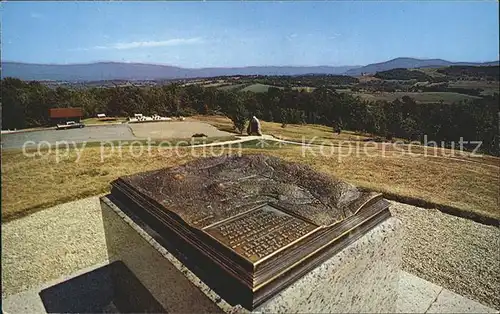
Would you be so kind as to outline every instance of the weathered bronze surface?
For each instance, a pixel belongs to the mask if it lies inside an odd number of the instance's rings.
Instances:
[[[215,224],[204,229],[207,233],[251,262],[255,263],[274,253],[275,253],[310,233],[318,229],[318,226],[296,217],[290,215],[268,204],[240,215],[232,219]]]
[[[177,214],[188,224],[197,228],[201,228],[221,220],[226,219],[264,203],[272,202],[319,225],[329,225],[342,220],[355,213],[357,209],[352,202],[365,197],[370,193],[362,193],[352,185],[317,172],[302,164],[284,162],[277,158],[260,155],[238,157],[203,158],[182,166],[154,171],[123,178],[123,180],[139,191],[161,204],[164,208]]]
[[[237,294],[234,300],[252,309],[285,287],[333,254],[354,241],[390,215],[387,203],[380,194],[362,191],[347,183],[317,172],[304,165],[286,162],[274,157],[259,155],[247,155],[242,157],[231,156],[200,159],[182,166],[158,170],[121,178],[113,182],[112,195],[124,206],[134,208],[133,212],[156,226],[157,232],[167,231],[179,238],[182,254],[187,256],[192,253],[199,260],[206,257],[202,265],[195,266],[210,272],[220,270],[217,280],[226,276],[233,287],[226,294]]]

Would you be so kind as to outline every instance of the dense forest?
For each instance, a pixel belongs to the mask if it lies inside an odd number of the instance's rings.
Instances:
[[[451,79],[464,79],[477,80],[500,81],[500,66],[479,66],[481,67],[473,66],[451,66],[443,68],[437,70],[437,72],[445,75]]]
[[[317,75],[311,74],[309,75],[283,76],[267,76],[247,77],[243,77],[242,79],[251,81],[255,83],[259,83],[263,84],[287,87],[299,86],[318,87],[330,85],[344,85],[355,84],[359,82],[357,78],[349,76],[341,75]]]
[[[107,88],[70,89],[62,87],[52,89],[36,81],[26,82],[11,78],[4,78],[2,82],[2,129],[35,127],[49,124],[48,109],[55,107],[83,107],[85,117],[95,117],[97,113],[104,113],[109,116],[130,116],[135,113],[158,114],[165,116],[187,116],[195,114],[223,114],[232,119],[237,129],[243,132],[246,121],[252,114],[264,120],[286,123],[316,123],[349,130],[365,132],[387,138],[398,137],[410,140],[422,140],[425,134],[429,140],[449,142],[458,141],[461,137],[469,141],[483,141],[482,150],[491,154],[499,155],[498,130],[499,95],[486,96],[481,99],[464,101],[451,104],[438,103],[418,104],[411,98],[406,96],[391,102],[383,101],[373,102],[365,101],[346,93],[337,93],[334,88],[323,86],[317,88],[312,92],[297,91],[291,88],[269,88],[268,92],[256,93],[202,87],[198,85],[182,86],[174,83],[162,86],[144,87],[131,86]]]
[[[413,70],[402,68],[397,68],[386,71],[377,72],[374,76],[380,79],[387,80],[415,80],[421,82],[440,82],[454,80],[475,80],[498,81],[500,76],[500,66],[450,66],[435,70],[443,76],[431,76],[419,70]]]
[[[423,72],[416,70],[410,70],[403,68],[392,69],[387,71],[377,72],[374,76],[381,79],[388,80],[415,80],[420,82],[431,81],[434,79]]]
[[[412,88],[410,88],[410,91],[429,92],[451,92],[470,95],[473,96],[481,96],[482,89],[478,88],[465,88],[453,87],[449,87],[449,84],[446,82],[442,82],[444,83],[440,83],[420,86],[412,86]]]

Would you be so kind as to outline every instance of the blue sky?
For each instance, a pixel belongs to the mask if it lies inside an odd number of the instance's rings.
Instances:
[[[267,65],[360,65],[388,60],[397,57],[441,58],[453,61],[491,61],[499,59],[498,1],[430,1],[378,2],[372,1],[300,2],[70,2],[2,2],[2,60],[35,63],[86,63],[100,61],[158,63],[189,67],[221,67]]]

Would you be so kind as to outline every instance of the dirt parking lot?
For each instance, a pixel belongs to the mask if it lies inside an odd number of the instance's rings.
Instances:
[[[56,142],[65,141],[72,143],[92,142],[118,140],[131,140],[136,139],[128,125],[121,125],[90,126],[80,129],[56,130],[46,130],[12,133],[2,134],[1,138],[2,142],[2,148],[22,148],[26,142],[26,147],[33,147],[45,141],[51,144],[56,144]]]
[[[193,134],[200,133],[204,134],[210,137],[221,137],[234,135],[228,132],[220,131],[207,123],[192,121],[177,121],[173,122],[156,122],[132,124],[105,125],[99,126],[88,126],[82,129],[56,130],[44,130],[1,134],[2,149],[21,148],[25,145],[31,147],[38,145],[44,141],[54,145],[59,141],[66,141],[71,144],[74,143],[122,140],[126,141],[151,138],[152,139],[172,139],[191,138]]]
[[[135,136],[141,138],[165,139],[174,138],[191,138],[194,134],[201,133],[209,137],[216,137],[231,136],[233,134],[219,130],[213,126],[206,123],[193,121],[173,121],[171,122],[155,122],[145,123],[129,124]]]

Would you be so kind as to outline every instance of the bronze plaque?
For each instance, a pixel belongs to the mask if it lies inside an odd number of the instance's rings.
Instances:
[[[242,257],[255,264],[274,254],[285,248],[318,229],[319,227],[302,219],[292,216],[277,208],[269,204],[264,205],[234,217],[207,227],[203,230],[227,247],[233,250]]]
[[[290,163],[271,156],[259,155],[247,155],[242,157],[230,156],[200,159],[181,166],[162,169],[121,178],[113,182],[112,197],[133,213],[132,217],[140,217],[165,240],[165,244],[193,271],[225,299],[250,309],[254,308],[353,242],[379,223],[390,217],[389,204],[377,193],[361,190],[350,184],[317,172],[302,164]]]

